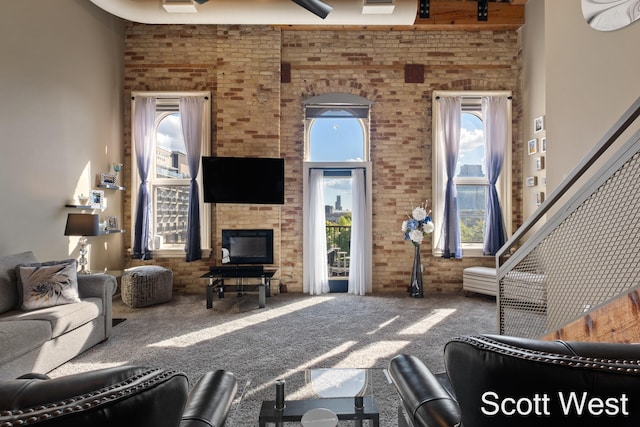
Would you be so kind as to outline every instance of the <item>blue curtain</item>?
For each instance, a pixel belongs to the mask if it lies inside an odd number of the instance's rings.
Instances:
[[[203,123],[204,103],[204,97],[181,97],[179,103],[182,133],[187,153],[186,154],[190,177],[189,204],[188,208],[187,227],[185,250],[186,254],[186,261],[189,262],[201,259],[202,254],[201,245],[200,213],[199,190],[197,179],[201,157],[201,147]]]
[[[506,241],[506,235],[501,207],[496,187],[496,183],[502,169],[508,135],[507,97],[482,97],[482,109],[485,144],[485,161],[489,184],[486,198],[485,223],[483,250],[484,255],[494,256]]]
[[[137,96],[134,101],[134,143],[137,165],[140,181],[136,209],[136,216],[134,228],[134,241],[132,252],[132,258],[145,260],[152,259],[153,255],[150,248],[151,224],[150,220],[151,202],[148,190],[148,177],[152,156],[152,135],[154,126],[156,110],[156,97]]]
[[[444,258],[462,258],[461,237],[457,201],[457,192],[456,185],[454,181],[458,156],[460,141],[461,111],[461,97],[442,97],[439,99],[440,105],[440,111],[441,127],[443,135],[445,157],[446,175],[447,179],[445,193],[443,219],[441,239],[439,244]]]

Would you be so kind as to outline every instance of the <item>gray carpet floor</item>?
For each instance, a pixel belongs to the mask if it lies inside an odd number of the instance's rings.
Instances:
[[[51,372],[49,376],[56,377],[106,367],[128,364],[178,369],[186,373],[193,384],[207,370],[224,369],[234,372],[238,376],[239,390],[226,426],[257,426],[261,400],[274,400],[273,382],[280,377],[286,379],[286,399],[299,399],[309,397],[301,379],[305,371],[312,368],[369,368],[371,374],[368,392],[374,396],[380,408],[382,426],[395,426],[397,421],[397,396],[384,374],[391,358],[400,353],[415,354],[434,372],[443,372],[442,352],[445,343],[454,336],[497,332],[496,299],[480,295],[444,294],[427,295],[422,299],[409,298],[406,294],[362,297],[346,294],[329,294],[315,297],[291,292],[267,298],[266,307],[259,310],[256,295],[237,296],[229,293],[224,299],[214,298],[214,309],[206,310],[204,295],[178,295],[169,303],[137,309],[128,308],[116,296],[113,317],[127,320],[113,327],[112,337]]]

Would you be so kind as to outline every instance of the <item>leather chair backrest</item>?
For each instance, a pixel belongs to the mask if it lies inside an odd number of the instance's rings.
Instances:
[[[159,427],[179,425],[188,395],[188,381],[186,375],[173,371],[126,366],[105,369],[53,379],[23,379],[0,381],[0,426],[15,426],[43,424],[49,427],[67,427],[82,426],[103,427],[114,426]]]
[[[463,427],[479,427],[561,425],[590,426],[640,426],[640,347],[624,344],[552,342],[500,336],[457,337],[445,345],[445,365],[461,410],[462,423]]]

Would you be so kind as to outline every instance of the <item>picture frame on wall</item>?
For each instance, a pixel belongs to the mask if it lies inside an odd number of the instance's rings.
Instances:
[[[543,170],[545,167],[545,160],[544,156],[540,156],[536,158],[536,160],[535,164],[536,170]]]
[[[107,216],[106,219],[106,224],[105,229],[109,231],[114,230],[118,230],[119,228],[118,217],[114,216]]]
[[[89,193],[89,202],[92,209],[104,209],[105,205],[104,191],[100,190],[91,190]]]
[[[542,137],[540,140],[540,149],[541,153],[546,153],[546,137]]]
[[[533,138],[535,139],[530,139],[527,144],[527,148],[529,156],[537,153],[537,139]]]
[[[538,182],[537,176],[531,176],[526,178],[526,186],[529,187],[533,187],[537,185],[537,180]]]
[[[545,198],[545,193],[543,192],[537,192],[536,195],[536,205],[540,205],[544,202]]]
[[[113,186],[117,185],[117,174],[107,173],[101,173],[100,176],[100,183],[103,185],[109,186]]]
[[[544,130],[544,120],[543,116],[539,116],[534,119],[534,133],[536,133],[540,132]]]

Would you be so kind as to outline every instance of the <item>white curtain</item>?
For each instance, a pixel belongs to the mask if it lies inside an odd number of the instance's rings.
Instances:
[[[462,258],[461,237],[457,201],[457,189],[454,181],[459,151],[460,139],[461,107],[461,97],[441,97],[440,100],[442,138],[444,145],[445,162],[447,179],[444,202],[444,211],[442,215],[442,232],[438,246],[442,253],[444,258]]]
[[[134,102],[134,145],[136,160],[140,181],[136,209],[136,217],[134,227],[134,242],[132,250],[132,258],[145,260],[152,259],[151,242],[151,198],[148,191],[148,176],[153,154],[152,146],[153,142],[153,133],[156,111],[156,97],[136,96]]]
[[[348,292],[358,295],[365,295],[367,291],[371,291],[371,281],[369,275],[370,270],[366,264],[368,250],[370,246],[369,238],[370,234],[368,227],[368,211],[366,201],[366,190],[364,173],[364,169],[353,169],[352,174],[352,222],[350,248],[349,279],[348,280]]]
[[[487,192],[483,249],[484,255],[494,256],[506,241],[506,234],[502,212],[496,186],[497,181],[503,166],[508,135],[508,113],[506,96],[482,97],[482,106],[485,143],[485,162],[489,184]]]
[[[306,222],[308,237],[305,242],[304,248],[307,256],[305,258],[303,288],[304,292],[308,292],[312,295],[320,294],[329,292],[327,256],[326,229],[326,223],[324,205],[324,194],[323,186],[324,174],[323,170],[315,169],[311,169],[309,177],[309,206],[308,219]]]
[[[202,252],[201,247],[200,212],[199,189],[197,181],[197,177],[201,160],[201,146],[205,97],[181,97],[179,103],[182,133],[185,144],[190,177],[190,187],[185,250],[186,252],[186,261],[189,262],[201,259]]]

